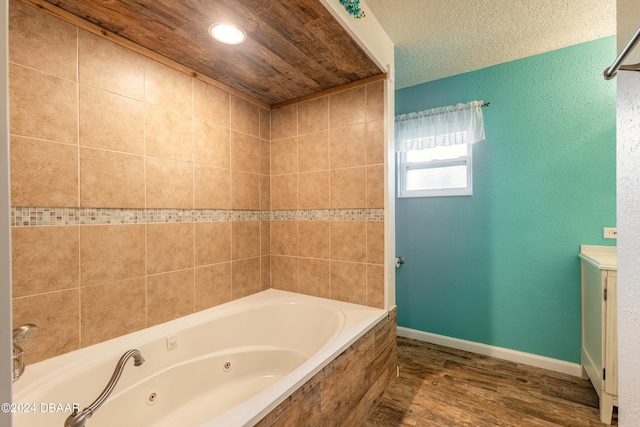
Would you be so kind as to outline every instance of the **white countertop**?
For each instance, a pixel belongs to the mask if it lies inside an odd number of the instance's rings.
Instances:
[[[617,247],[612,246],[581,245],[581,251],[579,255],[580,259],[593,265],[600,270],[617,270]]]

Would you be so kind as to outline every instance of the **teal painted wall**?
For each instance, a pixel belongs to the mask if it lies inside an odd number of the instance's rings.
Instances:
[[[579,363],[581,333],[579,248],[581,244],[615,245],[615,240],[602,239],[603,227],[616,225],[615,202],[616,91],[614,82],[602,80],[602,71],[616,56],[615,36],[396,91],[396,115],[475,100],[492,102],[483,112],[487,139],[473,146],[473,196],[429,198],[397,199],[396,210],[397,254],[406,257],[406,264],[397,270],[398,325],[409,328]]]

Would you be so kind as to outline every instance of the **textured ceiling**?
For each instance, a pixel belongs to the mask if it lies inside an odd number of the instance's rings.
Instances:
[[[367,5],[395,44],[395,67],[396,89],[455,75],[581,43],[612,35],[616,33],[616,0],[456,0],[366,0]]]

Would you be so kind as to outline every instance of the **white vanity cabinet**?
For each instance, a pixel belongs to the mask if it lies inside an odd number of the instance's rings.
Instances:
[[[618,405],[617,391],[618,387],[617,326],[617,256],[616,247],[582,245],[579,257],[581,261],[582,319],[582,337],[581,360],[583,377],[589,378],[598,394],[600,401],[599,405],[601,422],[611,424],[613,407]]]

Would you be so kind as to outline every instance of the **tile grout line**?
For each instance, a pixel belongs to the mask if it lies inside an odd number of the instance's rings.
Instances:
[[[300,177],[298,164],[299,162],[299,131],[300,127],[299,104],[295,104],[295,121],[296,125],[295,138],[295,153],[296,161],[295,159],[296,182],[296,207],[300,209]],[[296,270],[296,292],[300,292],[300,288],[299,249],[299,222],[295,221],[294,225],[297,238],[296,247],[295,266]]]
[[[144,183],[144,201],[145,211],[147,211],[148,202],[147,198],[148,188],[147,175],[148,177],[147,146],[147,118],[148,107],[146,99],[146,62],[143,61],[143,89],[144,99],[142,100],[143,114],[143,149],[144,159],[143,157],[144,171],[143,181]],[[149,303],[148,262],[148,227],[146,223],[144,225],[144,268],[145,298],[145,308],[144,312],[145,316],[145,328],[149,328]]]
[[[195,212],[195,196],[196,192],[195,179],[195,123],[196,119],[195,108],[195,80],[192,76],[190,79],[191,83],[191,112],[192,116],[191,125],[191,152],[192,174],[192,207]],[[193,275],[192,292],[193,296],[192,313],[196,313],[196,237],[196,222],[192,222],[192,229],[193,236],[192,245],[192,255]]]
[[[228,112],[228,125],[229,133],[227,142],[229,150],[229,205],[230,211],[233,207],[233,174],[234,170],[233,166],[232,123],[232,112],[233,108],[231,95],[229,94],[227,98],[229,107]],[[232,223],[229,226],[229,250],[230,272],[230,278],[229,282],[230,290],[230,299],[233,300],[233,270],[234,272],[233,263],[233,236]]]
[[[365,101],[364,110],[365,114],[364,125],[364,148],[365,178],[365,206],[369,206],[369,175],[368,156],[367,124],[368,124],[367,94],[368,92],[367,85],[364,86],[365,96],[364,95]],[[365,264],[364,271],[365,287],[365,296],[364,294],[365,305],[369,305],[369,281],[368,266]],[[369,241],[368,237],[369,229],[369,221],[365,221],[365,263],[369,260]]]
[[[76,71],[75,81],[76,89],[77,109],[76,113],[77,123],[77,137],[76,141],[77,145],[77,206],[81,207],[81,162],[80,158],[81,152],[80,148],[81,144],[80,137],[80,87],[79,64],[80,60],[79,55],[79,29],[76,27],[76,47],[76,61],[75,65]],[[78,348],[82,348],[82,269],[81,230],[78,225]]]
[[[328,171],[329,179],[329,198],[328,202],[331,209],[332,207],[332,202],[331,161],[331,101],[332,97],[328,95],[327,100],[327,119],[326,123],[327,129],[327,141],[326,139],[328,157],[327,161],[329,172]],[[331,224],[328,225],[329,231],[329,259],[330,257],[329,266],[329,276],[328,283],[329,289],[328,288],[329,298],[333,298],[333,262],[331,259],[331,249],[332,245],[331,234]]]

